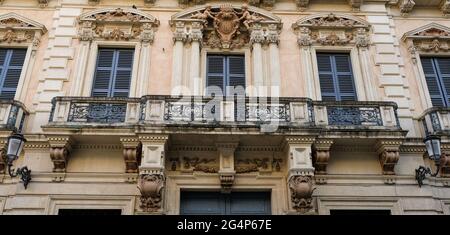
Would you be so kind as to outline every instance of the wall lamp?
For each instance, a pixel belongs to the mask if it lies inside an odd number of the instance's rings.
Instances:
[[[23,135],[19,133],[13,132],[13,134],[8,137],[7,149],[6,158],[8,166],[8,171],[9,175],[13,178],[18,176],[20,175],[22,181],[25,188],[26,190],[28,184],[31,180],[31,170],[30,170],[25,166],[21,168],[17,168],[16,170],[12,169],[13,163],[17,159],[21,152],[23,148],[26,141],[26,140]]]
[[[436,168],[437,168],[436,173],[432,173],[431,169],[429,167],[419,166],[419,168],[415,170],[415,176],[420,188],[423,184],[423,181],[426,177],[426,175],[430,175],[433,177],[437,176],[439,173],[440,168],[441,150],[441,140],[439,136],[433,135],[428,135],[424,140],[424,141],[429,159],[433,160],[435,162]]]

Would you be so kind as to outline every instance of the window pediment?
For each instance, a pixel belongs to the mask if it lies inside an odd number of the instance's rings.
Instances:
[[[95,38],[99,38],[107,40],[140,40],[143,42],[152,42],[154,37],[154,29],[159,26],[159,22],[155,17],[135,9],[109,8],[105,9],[101,9],[84,13],[78,19],[80,27],[79,34],[81,40],[86,41],[92,40]]]
[[[368,32],[371,26],[366,21],[350,15],[332,13],[319,14],[305,17],[293,24],[292,27],[298,34],[298,42],[300,46],[309,46],[315,44],[327,46],[332,46],[355,45],[359,47],[367,47],[369,44]]]
[[[9,44],[14,43],[33,43],[36,47],[39,42],[40,36],[47,31],[45,26],[35,21],[19,15],[15,13],[8,13],[0,16],[0,43],[5,43]]]
[[[432,23],[406,33],[405,33],[402,39],[408,43],[409,49],[414,58],[416,51],[427,52],[432,52],[437,53],[442,52],[446,52],[450,50],[450,28],[436,23]]]
[[[251,43],[256,42],[260,43],[265,42],[278,42],[278,37],[282,24],[280,18],[264,10],[244,4],[241,6],[236,6],[229,4],[220,4],[210,5],[208,4],[203,6],[190,8],[182,12],[175,14],[170,21],[170,25],[174,27],[174,40],[188,41],[193,40],[197,40],[212,48],[230,49],[243,47]]]

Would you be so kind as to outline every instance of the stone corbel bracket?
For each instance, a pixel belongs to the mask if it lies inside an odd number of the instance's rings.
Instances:
[[[230,192],[233,184],[234,184],[235,175],[236,173],[234,163],[234,157],[235,151],[239,144],[238,142],[224,142],[220,143],[215,143],[219,154],[219,163],[220,161],[219,168],[219,178],[221,183],[222,191],[225,192]]]
[[[159,25],[159,21],[154,17],[148,14],[133,8],[105,8],[84,13],[78,17],[79,31],[79,38],[83,41],[90,41],[94,39],[124,41],[140,41],[143,43],[152,43],[154,39],[154,33]]]
[[[369,35],[370,27],[369,23],[364,20],[348,14],[332,13],[322,13],[305,17],[299,20],[292,25],[292,28],[298,36],[298,43],[300,47],[316,45],[327,46],[334,46],[353,45],[357,47],[368,47],[370,44]]]
[[[404,141],[400,139],[393,139],[391,140],[380,140],[375,144],[375,148],[377,153],[379,157],[380,164],[382,169],[382,173],[385,177],[385,183],[390,184],[395,183],[395,173],[394,169],[399,159],[400,155],[400,146]]]
[[[52,171],[56,174],[53,180],[57,182],[64,180],[67,166],[74,141],[70,136],[49,136],[47,137],[50,147],[50,157],[54,166]]]
[[[326,183],[326,178],[324,177],[319,177],[322,175],[326,175],[327,173],[327,167],[330,157],[330,149],[333,143],[333,139],[319,139],[314,142],[313,147],[313,159],[312,157],[314,167],[315,169],[315,175],[316,183],[318,183],[322,184]]]
[[[418,28],[414,30],[408,32],[403,35],[402,40],[406,42],[412,59],[413,63],[417,63],[418,56],[422,53],[432,54],[436,54],[450,51],[450,28],[436,23],[431,23],[424,26]]]
[[[442,2],[440,6],[441,11],[442,9],[443,14],[445,17],[449,17],[450,15],[450,0],[446,0],[442,1]]]
[[[125,166],[126,180],[128,182],[133,183],[137,181],[137,175],[139,171],[139,165],[141,164],[142,150],[142,145],[138,138],[136,137],[122,137],[124,138],[120,138],[123,148],[123,154]]]
[[[400,0],[398,4],[400,11],[403,17],[404,16],[408,16],[410,12],[412,12],[413,9],[416,4],[414,1],[415,0]]]

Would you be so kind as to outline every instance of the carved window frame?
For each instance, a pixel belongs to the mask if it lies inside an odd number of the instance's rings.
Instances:
[[[315,100],[322,100],[317,59],[317,53],[323,52],[336,53],[349,53],[351,61],[356,92],[359,101],[376,100],[377,95],[373,79],[368,73],[373,71],[369,61],[365,65],[361,62],[363,55],[370,60],[369,51],[370,44],[369,37],[371,26],[364,20],[347,14],[333,13],[322,13],[305,17],[299,20],[292,25],[294,32],[298,35],[297,42],[301,49],[300,62],[304,71],[303,72],[307,80],[307,89],[311,88],[311,92],[306,94]],[[306,52],[307,56],[302,52]]]
[[[167,192],[166,190],[165,206],[167,214],[172,215],[178,215],[180,211],[180,202],[181,190],[221,191],[221,187],[219,177],[216,175],[201,174],[195,175],[173,175],[168,172],[166,184]],[[253,175],[243,176],[245,175],[236,176],[236,182],[233,186],[233,190],[240,191],[252,191],[271,190],[271,209],[272,215],[279,215],[287,213],[288,197],[289,199],[286,188],[285,177],[281,176],[274,176],[258,178]],[[238,182],[246,182],[244,183],[236,183]]]
[[[399,199],[391,197],[379,197],[377,198],[360,196],[362,197],[350,197],[346,196],[342,197],[319,197],[317,198],[318,210],[319,215],[330,215],[330,211],[334,209],[364,210],[380,209],[381,210],[390,210],[392,215],[402,215],[403,213],[401,206],[399,202]]]
[[[27,18],[18,14],[12,12],[6,14],[0,15],[0,48],[10,49],[19,48],[27,50],[15,94],[14,99],[23,102],[25,101],[29,84],[32,79],[33,70],[36,59],[36,55],[40,42],[41,38],[47,31],[44,25],[36,21]]]
[[[83,13],[78,18],[78,24],[80,44],[76,62],[76,71],[71,80],[75,83],[71,91],[71,95],[78,96],[91,96],[92,86],[95,74],[98,53],[98,49],[102,47],[116,48],[118,49],[123,48],[134,49],[134,55],[129,97],[134,97],[146,94],[149,82],[148,73],[141,72],[141,67],[150,67],[151,56],[147,56],[146,61],[141,60],[141,54],[144,48],[150,49],[154,39],[155,32],[160,23],[154,16],[132,8],[104,8]],[[151,55],[150,51],[146,52]]]
[[[59,209],[121,209],[121,215],[133,215],[135,210],[135,197],[129,196],[86,196],[82,199],[78,196],[64,195],[59,196],[51,196],[48,204],[46,210],[45,214],[50,215],[58,215]]]
[[[418,85],[420,97],[420,101],[424,110],[433,107],[421,61],[421,57],[425,56],[440,57],[450,57],[450,28],[436,23],[431,23],[408,32],[403,35],[402,40],[406,45],[412,64],[416,80]]]

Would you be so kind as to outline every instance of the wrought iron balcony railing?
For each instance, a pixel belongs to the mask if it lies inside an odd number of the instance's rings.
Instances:
[[[80,126],[80,123],[102,125],[123,124],[163,126],[171,125],[190,126],[235,126],[239,127],[246,126],[255,127],[274,124],[279,127],[306,128],[310,127],[351,128],[393,129],[400,128],[396,111],[397,107],[395,103],[389,102],[333,102],[313,101],[307,98],[295,98],[247,97],[243,98],[225,97],[216,98],[193,96],[182,97],[162,96],[145,96],[141,98],[102,98],[80,97],[56,97],[53,101],[53,108],[50,118],[50,124],[62,124],[69,125],[73,122]]]
[[[0,129],[5,130],[14,130],[20,132],[21,132],[24,125],[25,120],[29,113],[25,107],[21,102],[13,100],[0,100]]]
[[[52,102],[53,104],[50,116],[49,121],[53,123],[64,123],[109,124],[130,124],[137,123],[139,119],[139,107],[140,99],[136,98],[121,98],[99,97],[55,97]]]
[[[448,107],[433,107],[426,110],[425,111],[419,118],[419,120],[422,124],[424,129],[425,136],[427,135],[434,134],[438,135],[443,134],[449,134],[450,132],[450,108]]]
[[[352,101],[336,102],[316,101],[318,102],[314,102],[315,118],[316,116],[315,123],[319,126],[327,126],[331,128],[364,128],[368,127],[376,129],[379,128],[400,128],[397,112],[397,105],[393,102]]]

